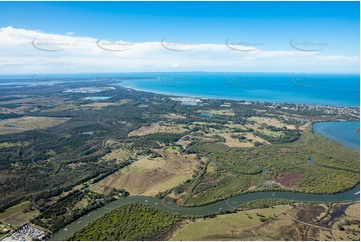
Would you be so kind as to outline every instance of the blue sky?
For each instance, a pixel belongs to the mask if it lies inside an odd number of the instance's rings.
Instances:
[[[11,27],[16,30],[36,31],[49,35],[60,35],[77,37],[81,38],[86,37],[111,41],[123,41],[136,43],[168,41],[216,45],[223,45],[228,38],[231,42],[254,43],[261,43],[256,49],[265,53],[261,56],[273,56],[287,62],[282,56],[291,56],[289,52],[295,52],[299,59],[300,53],[290,44],[291,40],[304,42],[323,43],[322,48],[315,48],[307,46],[306,50],[322,49],[319,53],[312,53],[314,64],[321,59],[320,67],[302,67],[302,60],[298,60],[293,66],[292,70],[318,72],[332,72],[338,64],[337,72],[359,72],[358,64],[359,60],[359,16],[359,2],[207,2],[56,2],[0,2],[0,28]],[[185,68],[187,58],[174,56],[168,57],[173,66],[179,67],[180,71],[206,70],[215,69],[221,71],[228,71],[227,66],[218,66],[214,63],[193,68],[189,66]],[[253,67],[249,66],[249,71],[268,71],[267,62],[255,61]],[[153,68],[144,61],[144,56],[138,67],[132,69],[142,71],[149,71]],[[212,55],[199,54],[190,56],[200,61],[211,60]],[[168,66],[153,67],[155,71],[163,70],[167,71]],[[343,58],[348,58],[345,67],[338,66]],[[10,71],[15,68],[7,65],[0,72]],[[29,51],[26,55],[33,55],[35,59],[40,55]],[[255,56],[242,56],[250,62]],[[281,57],[275,55],[275,52],[284,52]],[[324,62],[328,58],[338,63]],[[110,68],[104,68],[104,71],[117,71]],[[282,65],[275,69],[282,72]],[[57,67],[53,66],[50,71],[55,71]],[[215,50],[212,57],[217,58]],[[86,71],[83,65],[80,71]],[[64,51],[58,56],[65,56]],[[134,61],[128,66],[135,66]],[[236,65],[231,70],[237,70]],[[14,36],[14,30],[10,33]],[[162,54],[163,59],[167,58]],[[330,66],[328,70],[326,65]]]

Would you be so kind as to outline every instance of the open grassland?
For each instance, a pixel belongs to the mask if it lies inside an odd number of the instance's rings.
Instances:
[[[255,142],[259,142],[267,144],[269,144],[269,142],[257,136],[252,133],[247,133],[246,136],[247,139],[252,141]]]
[[[45,104],[54,103],[54,100],[50,99],[52,98],[42,97],[34,97],[26,98],[28,97],[22,98],[20,97],[15,99],[7,101],[2,101],[1,100],[0,105],[5,105],[12,104],[10,105],[19,104],[36,104],[43,103]]]
[[[159,238],[165,233],[172,229],[180,220],[180,216],[160,210],[154,207],[148,205],[134,204],[128,204],[120,207],[106,214],[70,237],[69,240],[83,240],[88,241],[111,240],[115,241],[124,240],[130,241],[133,240],[150,240]]]
[[[217,134],[225,139],[225,144],[229,147],[241,147],[239,148],[246,147],[254,147],[254,145],[251,141],[245,140],[246,141],[241,141],[237,138],[233,138],[232,135],[241,135],[238,133],[219,133],[221,134]],[[254,136],[250,136],[248,133],[248,139],[250,139],[254,138]]]
[[[101,159],[105,161],[109,161],[113,160],[120,161],[125,159],[131,156],[133,154],[130,151],[126,150],[123,148],[117,148],[119,149],[114,149],[112,150],[104,156]]]
[[[123,99],[116,102],[101,102],[99,101],[86,104],[81,105],[82,108],[86,108],[101,109],[106,107],[115,106],[123,105],[132,101],[129,99]]]
[[[346,209],[345,214],[346,216],[353,217],[359,217],[360,215],[360,203],[358,202],[359,203],[355,203],[351,205]]]
[[[218,215],[217,217],[185,221],[170,235],[170,240],[240,240],[244,241],[279,240],[319,241],[328,240],[352,240],[359,241],[360,237],[360,203],[350,204],[312,204],[294,203],[290,205],[281,205],[271,206],[265,202],[265,204],[259,203],[259,206],[267,206],[268,208],[253,209],[244,211],[239,211],[233,214]]]
[[[220,109],[218,110],[214,109],[212,110],[198,110],[198,113],[205,113],[215,115],[220,115],[231,116],[235,116],[235,114],[233,110],[231,109]]]
[[[241,131],[246,131],[248,128],[241,124],[235,124],[233,123],[231,124],[228,123],[224,125],[225,128],[234,129],[243,130]]]
[[[254,121],[259,124],[263,124],[273,126],[279,128],[287,127],[285,128],[289,129],[295,129],[297,128],[293,125],[289,125],[282,122],[275,118],[265,117],[252,117],[248,120]]]
[[[117,105],[116,103],[104,102],[95,102],[93,103],[92,103],[81,105],[81,107],[86,108],[91,108],[100,109],[106,107],[112,106],[116,106]]]
[[[171,240],[223,240],[236,239],[237,235],[242,239],[242,232],[248,230],[259,227],[263,224],[261,218],[271,219],[284,220],[283,223],[278,223],[278,225],[291,223],[293,221],[282,214],[285,211],[292,209],[292,207],[288,205],[281,205],[274,208],[256,209],[247,211],[243,211],[232,214],[220,215],[214,218],[198,219],[194,222],[189,221],[183,224],[181,228],[176,230],[172,236]],[[260,240],[264,240],[266,238],[259,235]],[[248,240],[244,238],[243,240]]]
[[[91,190],[103,193],[107,193],[113,188],[124,188],[132,194],[152,195],[152,196],[176,186],[182,183],[186,180],[192,177],[194,168],[198,165],[194,155],[184,155],[175,150],[161,151],[162,157],[152,158],[145,156],[141,157],[130,165],[107,177],[97,183],[91,187]]]
[[[7,209],[3,212],[0,212],[0,222],[8,225],[9,223],[12,228],[16,228],[22,225],[34,217],[39,214],[39,211],[33,208],[32,204],[29,202],[23,202]]]
[[[284,133],[281,131],[273,131],[265,129],[258,129],[259,132],[263,133],[263,134],[268,136],[279,137],[283,135]]]
[[[68,118],[64,118],[44,117],[34,117],[29,116],[25,117],[17,118],[1,120],[0,123],[0,135],[9,134],[27,131],[30,130],[39,129],[43,129],[51,127],[65,122],[69,119]]]
[[[148,126],[143,126],[140,128],[129,133],[128,136],[142,136],[150,134],[161,133],[183,133],[188,130],[186,129],[180,125],[174,125],[164,124],[154,123]]]
[[[335,240],[350,240],[359,241],[360,239],[360,204],[359,202],[351,205],[347,208],[344,215],[339,218],[337,222],[333,224],[331,234],[324,233],[320,239],[332,237]]]

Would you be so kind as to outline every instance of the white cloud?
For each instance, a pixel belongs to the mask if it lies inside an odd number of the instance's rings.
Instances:
[[[117,41],[100,40],[90,37],[78,37],[69,32],[64,35],[45,33],[35,30],[18,29],[10,27],[0,28],[0,73],[5,74],[18,73],[74,73],[152,71],[227,71],[290,72],[359,72],[359,56],[334,56],[324,55],[321,51],[317,52],[289,51],[280,50],[266,51],[255,47],[236,45],[171,42],[162,41],[156,42],[129,43],[121,40]]]

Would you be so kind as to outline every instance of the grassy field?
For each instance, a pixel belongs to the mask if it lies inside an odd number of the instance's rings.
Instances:
[[[180,149],[180,147],[178,146],[169,146],[165,149],[168,151],[179,151]]]
[[[277,205],[273,207],[243,211],[232,214],[220,215],[214,218],[198,219],[194,221],[186,221],[182,223],[180,227],[171,234],[170,240],[240,240],[245,241],[250,240],[254,241],[269,240],[282,240],[317,241],[334,240],[338,241],[343,240],[352,240],[359,241],[360,237],[360,203],[348,204],[308,204],[296,203],[291,205]]]
[[[168,232],[171,229],[180,221],[179,215],[172,214],[147,205],[135,204],[123,205],[117,209],[106,214],[81,230],[75,233],[69,240],[86,240],[90,241],[109,240],[150,240],[158,238],[164,233]]]
[[[240,142],[239,139],[235,138],[232,138],[231,135],[237,135],[237,133],[220,133],[219,135],[225,139],[225,144],[229,147],[236,147],[243,148],[250,147],[254,147],[254,144],[252,142],[248,141],[246,141]]]
[[[179,229],[175,231],[170,240],[227,240],[232,238],[235,239],[237,234],[241,235],[243,230],[245,230],[257,227],[263,224],[261,220],[263,215],[266,219],[272,218],[272,219],[281,217],[283,212],[292,209],[292,207],[288,205],[284,205],[273,208],[257,209],[239,212],[234,214],[220,215],[214,218],[199,219],[194,222],[189,222],[185,224]],[[287,217],[283,215],[284,222],[291,222],[291,219],[287,219]]]
[[[195,168],[197,163],[195,159],[195,155],[185,155],[181,154],[177,151],[172,149],[168,151],[159,151],[163,157],[151,158],[148,156],[141,156],[137,161],[115,173],[105,178],[94,185],[89,189],[102,193],[108,193],[113,187],[118,189],[123,188],[130,192],[133,195],[149,195],[153,196],[158,194],[160,192],[167,190],[180,184],[192,177]]]
[[[27,201],[16,205],[5,210],[4,212],[0,212],[0,222],[4,223],[5,224],[10,224],[12,228],[16,228],[30,220],[32,218],[39,214],[39,212],[35,209],[28,209],[32,207],[30,202]]]
[[[140,128],[129,133],[128,136],[142,136],[150,134],[159,133],[183,133],[188,130],[186,129],[180,125],[168,125],[156,123],[154,123],[148,126],[143,126]]]
[[[266,135],[275,137],[279,137],[283,135],[284,133],[280,131],[272,131],[265,129],[258,129],[258,131]]]
[[[116,106],[117,105],[116,103],[104,102],[93,102],[95,103],[91,103],[82,105],[80,106],[84,108],[89,108],[100,109],[106,107],[112,106]]]
[[[118,148],[120,149],[114,149],[109,153],[108,153],[104,156],[101,159],[105,161],[110,160],[114,160],[118,161],[123,160],[131,156],[132,154],[132,153],[122,148]]]
[[[331,234],[334,240],[350,240],[359,241],[360,239],[360,203],[356,203],[351,205],[346,209],[345,214],[345,215],[340,218],[337,222],[333,224],[333,230]],[[327,234],[323,234],[325,235],[323,236],[327,238]]]
[[[286,127],[288,129],[293,129],[297,128],[293,125],[289,125],[282,122],[275,118],[265,117],[252,117],[248,120],[254,121],[259,124],[264,124],[272,126],[279,128]]]
[[[0,122],[0,135],[16,133],[30,130],[39,129],[43,129],[51,127],[65,122],[69,119],[68,118],[64,118],[42,117],[35,117],[27,116],[25,117],[17,118],[2,120]]]
[[[216,115],[234,116],[235,116],[235,114],[233,110],[231,109],[220,109],[218,110],[198,110],[198,113],[206,113]]]

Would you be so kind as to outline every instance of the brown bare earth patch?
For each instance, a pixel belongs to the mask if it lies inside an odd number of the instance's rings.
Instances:
[[[284,172],[280,175],[282,176],[277,177],[276,182],[279,183],[283,186],[291,188],[297,188],[300,181],[301,182],[303,179],[303,175],[301,174],[297,174],[289,172]]]

